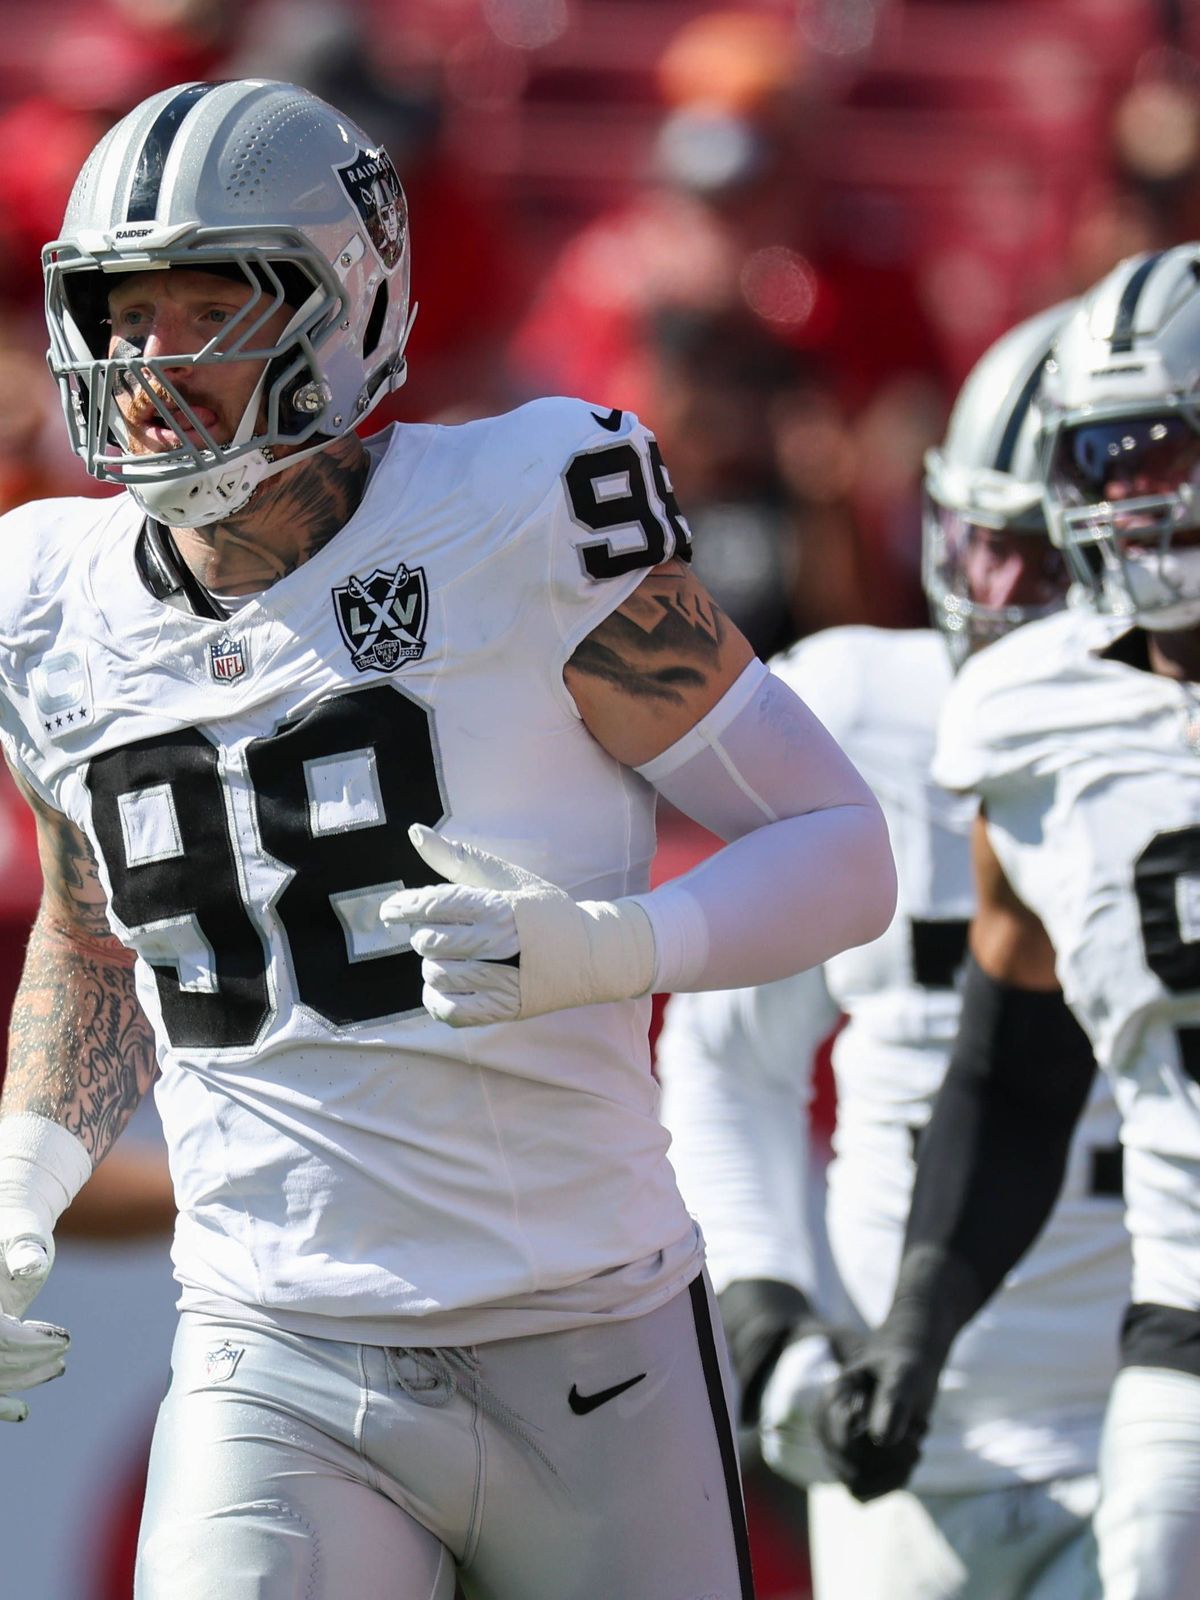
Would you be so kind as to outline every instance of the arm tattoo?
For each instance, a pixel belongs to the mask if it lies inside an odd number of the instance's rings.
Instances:
[[[39,844],[45,881],[42,904],[32,930],[10,1027],[8,1061],[0,1113],[35,1112],[60,1123],[81,1140],[96,1163],[105,1155],[153,1081],[157,1069],[153,1033],[135,994],[131,955],[112,936],[105,914],[105,899],[94,856],[78,829],[21,785],[39,817]]]
[[[80,1139],[96,1163],[106,1154],[153,1081],[156,1067],[153,1036],[135,993],[132,968],[122,961],[106,960],[98,949],[85,949],[62,938],[39,917],[32,934],[10,1026],[8,1066],[1,1109],[4,1113],[34,1111],[65,1126]]]
[[[686,570],[674,563],[649,574],[623,605],[598,625],[573,653],[567,669],[601,680],[632,696],[680,704],[689,690],[702,689],[721,660],[721,646],[729,627],[719,607]]]

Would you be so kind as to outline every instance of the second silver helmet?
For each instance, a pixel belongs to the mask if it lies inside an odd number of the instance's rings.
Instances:
[[[1066,589],[1066,570],[1047,538],[1036,452],[1039,422],[1037,394],[1053,339],[1075,303],[1067,301],[1041,312],[1010,329],[985,352],[965,380],[952,411],[943,444],[927,453],[925,464],[922,567],[924,585],[935,622],[942,631],[956,664],[974,649],[1021,624],[1062,606]],[[1021,598],[991,601],[972,570],[987,565],[990,539],[995,558],[1010,536],[1020,536]]]

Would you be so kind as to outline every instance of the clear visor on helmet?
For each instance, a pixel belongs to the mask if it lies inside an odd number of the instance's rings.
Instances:
[[[924,583],[936,620],[947,638],[955,661],[1020,625],[1062,607],[1069,579],[1063,557],[1051,544],[1044,529],[991,528],[926,496],[924,523]]]

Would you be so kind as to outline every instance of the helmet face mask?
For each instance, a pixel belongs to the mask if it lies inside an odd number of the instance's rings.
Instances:
[[[218,466],[229,470],[256,452],[305,443],[319,428],[319,406],[307,404],[310,392],[321,393],[320,346],[343,309],[341,291],[306,273],[309,292],[277,341],[263,343],[264,326],[286,305],[284,284],[273,262],[257,247],[232,260],[175,247],[169,267],[189,267],[202,272],[233,265],[250,293],[229,323],[197,351],[146,355],[129,341],[116,341],[112,355],[92,356],[97,336],[72,306],[108,289],[96,267],[50,263],[47,275],[52,367],[72,396],[67,418],[73,444],[98,478],[132,488],[144,473],[148,482],[181,482]],[[261,362],[264,369],[232,441],[219,442],[193,412],[173,373],[227,365],[232,359]],[[176,448],[151,454],[132,450],[129,429],[118,402],[121,395],[142,395],[167,428],[172,425],[171,408],[180,413],[198,438],[194,444],[182,435]],[[100,281],[72,294],[70,281],[86,275]],[[124,278],[109,278],[114,287]]]
[[[1034,453],[1038,424],[1035,395],[1051,341],[1070,307],[1057,305],[1010,330],[985,353],[966,380],[955,403],[943,445],[926,456],[922,532],[922,577],[933,620],[943,635],[956,668],[974,651],[1021,625],[1062,608],[1067,594],[1067,570],[1059,553],[1049,544]]]
[[[1104,614],[1127,618],[1152,631],[1186,630],[1200,624],[1200,255],[1194,244],[1122,261],[1088,293],[1062,330],[1046,374],[1040,449],[1047,521],[1053,541],[1064,551],[1073,579],[1072,599]]]
[[[43,251],[51,371],[58,380],[72,446],[94,476],[126,487],[144,509],[166,523],[199,526],[244,508],[259,483],[347,433],[405,379],[404,349],[410,327],[408,226],[403,193],[390,161],[339,113],[302,88],[256,80],[169,90],[138,107],[104,137],[78,178],[60,238]],[[246,301],[212,339],[195,350],[145,355],[135,340],[113,340],[107,323],[109,290],[130,275],[180,269],[221,274],[249,287]],[[262,362],[261,376],[230,439],[216,438],[187,404],[188,375],[234,362]],[[137,394],[152,420],[171,430],[172,413],[186,425],[171,449],[134,448],[122,409]],[[159,187],[146,190],[147,151],[152,148]],[[285,305],[292,314],[273,338],[263,337]]]
[[[1067,570],[1060,554],[1051,545],[1043,527],[1026,528],[989,524],[973,519],[958,510],[938,503],[927,490],[923,501],[923,585],[956,667],[970,654],[1021,625],[1062,608],[1067,590]]]
[[[1133,618],[1152,631],[1191,627],[1200,621],[1200,421],[1191,405],[1165,406],[1161,403],[1138,411],[1125,407],[1116,415],[1093,414],[1074,421],[1064,417],[1048,430],[1045,445],[1046,489],[1056,540],[1062,547],[1080,598],[1102,613]]]

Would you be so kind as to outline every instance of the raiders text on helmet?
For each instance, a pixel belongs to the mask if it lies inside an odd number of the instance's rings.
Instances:
[[[403,193],[392,162],[347,118],[305,89],[281,82],[247,81],[185,85],[154,95],[122,119],[94,149],[75,184],[59,238],[43,250],[51,369],[59,383],[72,445],[94,476],[126,487],[147,513],[168,524],[197,526],[237,512],[260,482],[352,430],[405,376],[404,351],[410,325],[408,223]],[[108,291],[121,274],[176,267],[214,271],[246,281],[253,293],[231,324],[200,350],[148,358],[129,343],[109,354]],[[170,369],[228,360],[264,360],[264,372],[231,442],[217,443],[171,382]],[[167,428],[173,406],[197,437],[158,454],[135,453],[115,398],[136,388],[149,396]],[[267,346],[256,335],[284,304],[292,313],[282,333]],[[276,460],[273,451],[280,445],[305,447]]]
[[[1200,622],[1200,249],[1194,243],[1123,260],[1087,294],[1058,337],[1043,387],[1043,434],[1040,451],[1050,534],[1067,556],[1079,596],[1104,612],[1132,617],[1151,629],[1186,628]]]
[[[1047,539],[1035,451],[1038,423],[1037,394],[1053,337],[1075,304],[1066,301],[1022,322],[993,344],[969,373],[953,409],[943,445],[928,452],[925,462],[922,568],[924,585],[935,621],[945,637],[956,665],[973,649],[1063,604],[1065,574]],[[1020,603],[990,604],[972,591],[972,547],[990,534],[1023,535],[1036,545],[1038,598]]]

